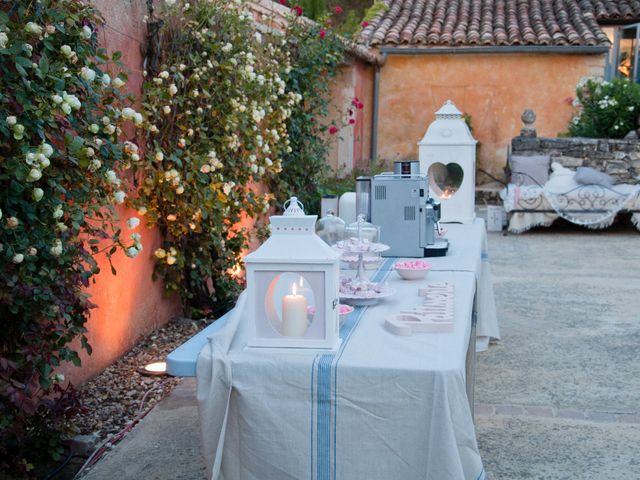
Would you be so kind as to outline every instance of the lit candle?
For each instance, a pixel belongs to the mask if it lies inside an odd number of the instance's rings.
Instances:
[[[292,286],[292,294],[284,296],[282,300],[282,314],[283,318],[282,325],[282,332],[284,336],[300,337],[306,332],[307,326],[307,299],[302,295],[297,294],[295,282]]]

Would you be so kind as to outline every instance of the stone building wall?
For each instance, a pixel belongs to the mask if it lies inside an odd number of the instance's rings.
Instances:
[[[576,168],[582,166],[588,166],[611,175],[620,183],[640,184],[640,140],[625,140],[578,138],[550,138],[520,135],[511,140],[511,155],[525,155],[550,154],[552,162],[557,162],[569,168]]]

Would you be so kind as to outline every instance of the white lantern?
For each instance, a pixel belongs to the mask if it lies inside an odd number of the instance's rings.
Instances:
[[[428,175],[430,186],[430,194],[441,202],[441,222],[448,222],[472,223],[475,218],[475,167],[476,141],[472,136],[469,129],[460,112],[449,99],[436,114],[436,120],[432,122],[422,140],[418,143],[419,149],[420,173]]]
[[[339,255],[315,234],[316,215],[306,215],[295,196],[285,203],[286,208],[283,216],[270,216],[271,237],[255,251],[244,258],[246,269],[249,319],[251,323],[248,345],[252,347],[283,347],[333,349],[339,347]]]

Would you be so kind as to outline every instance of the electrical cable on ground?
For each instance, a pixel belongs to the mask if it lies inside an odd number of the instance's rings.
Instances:
[[[155,405],[152,406],[143,411],[144,404],[147,397],[153,391],[158,390],[163,391],[167,380],[162,380],[160,383],[153,386],[145,392],[140,402],[140,408],[137,416],[119,432],[107,439],[98,447],[94,451],[85,462],[77,473],[74,479],[78,479],[84,471],[95,464],[107,451],[121,441],[128,432],[153,409]]]

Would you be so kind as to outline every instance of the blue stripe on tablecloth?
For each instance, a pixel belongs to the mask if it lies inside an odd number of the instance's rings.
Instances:
[[[311,446],[312,450],[311,463],[311,477],[313,480],[313,431],[314,403],[316,403],[315,411],[316,419],[316,480],[330,480],[336,477],[336,416],[335,407],[337,403],[337,364],[352,334],[365,312],[367,307],[356,307],[340,328],[340,335],[342,342],[337,353],[318,354],[314,360],[312,367],[311,390],[312,394],[311,431]],[[384,280],[389,273],[389,269],[394,259],[386,259],[382,265],[372,277],[372,281],[380,282]],[[314,400],[314,373],[317,369],[315,375],[316,397]],[[331,385],[333,379],[333,405],[331,399]],[[333,416],[333,439],[331,433],[332,414]],[[332,457],[334,467],[332,476],[331,466]],[[330,447],[333,442],[333,449]]]
[[[483,467],[480,473],[476,479],[477,480],[485,480],[486,478],[486,473]]]

